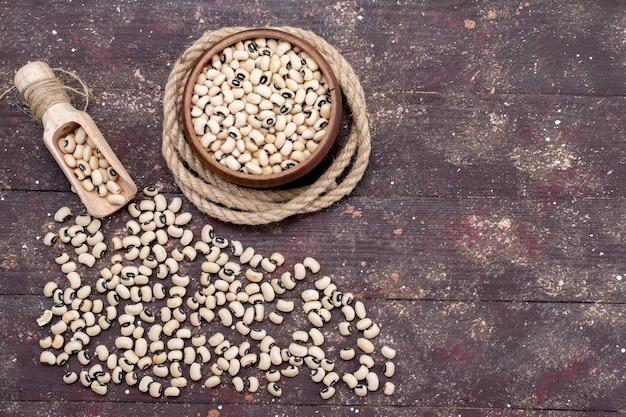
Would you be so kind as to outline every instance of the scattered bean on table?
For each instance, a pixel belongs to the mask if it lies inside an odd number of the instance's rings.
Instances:
[[[263,387],[275,399],[284,395],[285,379],[307,376],[309,380],[323,385],[319,392],[322,399],[332,398],[343,383],[356,397],[378,391],[391,396],[395,391],[395,348],[377,341],[381,328],[366,311],[365,302],[349,292],[342,292],[322,270],[320,263],[310,255],[291,265],[277,252],[264,256],[255,249],[217,235],[212,226],[206,225],[195,235],[191,213],[182,211],[182,200],[176,197],[169,201],[153,187],[146,187],[140,201],[131,202],[126,211],[130,217],[121,233],[106,241],[106,223],[84,214],[74,216],[68,207],[60,208],[54,215],[58,229],[45,237],[44,244],[57,253],[52,258],[59,269],[59,277],[42,285],[50,304],[36,321],[42,329],[40,363],[64,368],[63,380],[67,385],[77,382],[103,396],[114,386],[125,384],[153,397],[178,397],[189,384],[196,382],[207,388],[227,386],[236,391],[256,392]],[[295,322],[284,322],[285,316],[302,315],[300,328],[285,330]],[[104,344],[98,336],[115,331],[112,345]],[[185,272],[198,264],[199,276]],[[256,369],[262,378],[248,374]],[[176,249],[187,256],[175,257]],[[158,242],[156,237],[161,230],[164,234]],[[246,49],[259,47],[249,43]],[[88,239],[99,234],[100,239]]]

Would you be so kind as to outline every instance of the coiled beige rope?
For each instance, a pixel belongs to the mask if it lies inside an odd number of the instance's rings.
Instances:
[[[219,30],[206,32],[185,51],[175,64],[170,74],[163,99],[164,114],[162,152],[167,163],[184,195],[201,211],[222,221],[238,224],[256,225],[276,222],[297,214],[312,212],[325,208],[352,192],[362,177],[368,164],[371,147],[364,92],[353,69],[334,47],[312,32],[292,27],[281,27],[275,28],[300,37],[314,46],[328,61],[340,85],[350,110],[351,120],[350,132],[346,141],[337,140],[335,146],[342,145],[331,164],[312,184],[300,187],[262,190],[239,186],[220,178],[204,167],[196,157],[185,139],[181,113],[183,90],[189,73],[205,51],[218,41],[229,35],[250,28],[242,27],[227,27]]]

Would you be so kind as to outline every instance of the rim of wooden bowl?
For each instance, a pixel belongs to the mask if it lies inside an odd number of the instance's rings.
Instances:
[[[342,104],[340,87],[329,63],[310,43],[295,35],[277,29],[249,29],[229,35],[216,43],[204,53],[193,68],[188,77],[183,91],[182,118],[186,139],[198,159],[211,171],[221,177],[233,183],[244,186],[258,188],[276,187],[290,183],[301,178],[313,170],[327,155],[334,143],[338,133],[341,121]],[[328,83],[332,102],[331,113],[326,130],[326,135],[321,139],[317,148],[304,160],[293,167],[279,173],[263,175],[247,174],[235,171],[221,164],[204,148],[195,132],[193,127],[191,114],[193,90],[198,77],[205,67],[210,64],[213,57],[227,47],[244,40],[252,40],[262,38],[283,40],[299,47],[314,59]]]

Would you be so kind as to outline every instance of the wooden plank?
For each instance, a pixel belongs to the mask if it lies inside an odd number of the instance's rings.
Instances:
[[[625,125],[626,104],[622,98],[494,96],[423,94],[380,94],[368,97],[372,135],[372,152],[369,169],[353,194],[387,197],[401,195],[446,197],[479,196],[520,197],[565,199],[587,197],[623,197],[626,193],[626,165],[622,163],[626,156],[626,147],[622,146]],[[140,182],[162,185],[165,190],[173,193],[176,189],[161,153],[161,131],[151,121],[155,116],[151,111],[161,112],[159,104],[144,103],[133,118],[125,117],[129,110],[124,98],[125,92],[111,92],[108,99],[95,95],[91,115],[130,174]],[[17,107],[0,107],[0,114],[12,124],[3,140],[7,151],[7,170],[0,177],[0,185],[5,189],[68,190],[68,183],[41,142],[41,127],[20,113]],[[114,97],[115,104],[103,109],[101,105]]]
[[[4,59],[0,59],[5,71],[33,57],[33,46],[49,46],[35,54],[43,59],[68,65],[85,76],[90,85],[107,85],[113,69],[124,74],[121,79],[132,80],[132,72],[140,67],[149,78],[157,74],[160,84],[164,81],[169,67],[186,47],[206,30],[213,30],[226,26],[290,25],[315,31],[326,38],[342,52],[362,76],[368,90],[404,92],[417,91],[499,93],[561,94],[623,96],[626,86],[615,83],[623,71],[624,46],[619,40],[623,30],[623,9],[620,2],[577,0],[564,5],[556,0],[543,0],[505,4],[491,2],[474,4],[451,0],[410,4],[388,0],[373,2],[322,2],[312,11],[308,3],[288,3],[273,0],[255,4],[243,1],[205,4],[186,2],[169,5],[165,2],[132,5],[86,4],[77,9],[73,4],[60,4],[51,7],[44,1],[30,1],[31,7],[17,9],[5,3],[2,14],[10,17],[3,26],[12,33],[12,42],[6,44]],[[40,30],[33,32],[23,21],[37,22]]]
[[[481,410],[466,408],[425,408],[412,406],[399,409],[382,409],[376,406],[351,405],[347,406],[304,405],[274,404],[271,409],[272,415],[313,415],[317,414],[341,417],[352,417],[356,415],[368,417],[380,416],[383,411],[387,417],[413,417],[420,416],[443,417],[454,415],[461,415],[469,417],[484,417],[496,415],[505,415],[515,417],[529,416],[562,417],[566,416],[579,417],[585,416],[594,417],[607,416],[606,412],[544,410]],[[268,411],[266,407],[254,404],[185,404],[161,402],[155,403],[138,403],[130,402],[123,405],[124,412],[134,415],[146,415],[155,414],[203,417],[267,415]],[[117,403],[55,401],[50,403],[45,410],[41,408],[41,403],[21,401],[16,403],[0,402],[7,417],[28,415],[33,417],[82,416],[85,412],[111,415],[121,412]]]
[[[311,383],[305,370],[294,379],[282,378],[283,396],[274,400],[264,391],[250,396],[234,392],[226,377],[221,389],[209,390],[191,381],[179,399],[167,400],[174,403],[271,404],[315,404],[339,407],[346,404],[366,407],[375,405],[386,409],[410,407],[467,407],[473,409],[531,409],[613,411],[623,409],[623,383],[626,373],[623,357],[626,350],[622,336],[624,330],[623,305],[598,303],[525,303],[380,300],[375,303],[365,300],[369,316],[381,326],[381,335],[373,341],[379,347],[385,344],[397,348],[396,373],[390,380],[397,384],[396,395],[386,398],[379,391],[358,399],[342,382],[337,384],[337,393],[329,401],[322,401],[317,393],[321,385]],[[78,384],[67,386],[59,379],[68,370],[80,371],[81,367],[73,356],[64,370],[36,363],[40,349],[35,341],[49,333],[48,329],[39,330],[34,321],[48,301],[41,297],[23,296],[0,296],[3,311],[1,333],[6,345],[12,348],[1,351],[4,377],[0,383],[6,401],[38,400],[45,401],[143,402],[150,398],[136,389],[112,384],[106,397],[99,397]],[[356,370],[356,360],[345,362],[338,358],[338,351],[343,347],[355,345],[355,336],[346,339],[339,335],[333,324],[339,318],[335,316],[323,329],[327,339],[323,346],[329,358],[337,359],[335,371],[341,374]],[[288,345],[291,331],[302,328],[305,319],[296,309],[280,329],[266,322],[259,325],[275,337],[279,347]],[[91,340],[88,349],[97,364],[93,350],[97,342],[111,346],[119,329],[116,325]],[[235,343],[246,340],[233,330],[215,323],[201,327],[208,337],[219,330]],[[382,374],[382,357],[377,351],[373,355],[377,362],[373,370],[381,375],[381,383],[387,380]],[[263,377],[256,369],[249,369],[245,373]],[[252,352],[257,351],[257,342],[252,341]]]
[[[579,301],[623,302],[626,290],[622,284],[626,250],[623,237],[626,220],[620,200],[585,199],[568,201],[507,199],[354,198],[320,212],[294,218],[278,224],[254,228],[234,226],[210,219],[188,203],[183,206],[195,216],[189,227],[198,237],[204,224],[213,224],[217,234],[231,240],[238,240],[262,253],[282,252],[287,260],[285,268],[311,255],[322,263],[324,272],[341,280],[346,286],[368,298],[458,300]],[[47,231],[61,229],[52,217],[57,208],[69,203],[77,215],[82,210],[76,196],[68,201],[63,193],[11,192],[4,196],[3,204],[5,215],[2,225],[5,272],[0,277],[0,292],[7,294],[39,294],[46,280],[65,281],[53,258],[74,249],[59,243],[53,248],[46,248],[41,239]],[[109,243],[114,236],[126,236],[125,224],[131,217],[125,210],[110,219],[105,219],[103,230]],[[113,251],[109,251],[106,259],[97,264],[90,276],[108,264]],[[28,274],[20,265],[30,265]]]

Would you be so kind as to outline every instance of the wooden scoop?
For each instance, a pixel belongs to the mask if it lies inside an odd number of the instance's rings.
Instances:
[[[64,87],[47,64],[42,62],[32,62],[19,69],[15,76],[14,81],[18,90],[44,127],[43,141],[53,156],[85,206],[90,215],[99,218],[108,216],[127,204],[136,195],[137,187],[128,173],[114,153],[90,116],[85,112],[77,110],[72,106]]]

